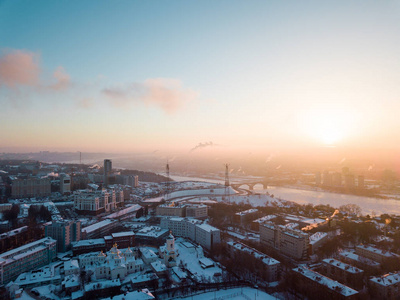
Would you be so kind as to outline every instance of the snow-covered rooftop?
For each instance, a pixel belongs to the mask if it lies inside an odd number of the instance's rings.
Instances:
[[[325,232],[317,232],[315,233],[311,235],[310,234],[309,240],[310,238],[310,244],[312,245],[323,239],[327,237],[329,235]]]
[[[346,272],[353,273],[360,273],[364,271],[358,268],[340,261],[332,258],[327,258],[329,259],[324,259],[323,262],[324,262],[331,265],[346,271]]]
[[[355,290],[329,278],[324,276],[319,273],[307,268],[301,266],[293,269],[294,272],[301,274],[306,277],[316,282],[329,288],[330,289],[335,291],[345,296],[349,296],[354,295],[359,293]]]
[[[237,242],[229,241],[227,244],[237,250],[240,251],[246,252],[250,254],[254,255],[255,258],[262,260],[262,262],[266,265],[276,265],[281,263],[276,259],[272,258],[265,254],[260,252],[257,250],[247,246],[247,245]]]
[[[397,273],[391,273],[380,276],[374,277],[373,277],[369,280],[383,286],[387,286],[394,285],[400,283],[400,275]]]
[[[110,224],[116,222],[113,220],[107,219],[102,221],[101,221],[92,225],[90,225],[82,229],[82,231],[86,231],[86,233],[89,233],[99,229],[100,228],[104,227]]]
[[[358,245],[356,248],[365,250],[369,252],[375,253],[379,255],[384,256],[388,258],[393,257],[400,257],[399,255],[389,251],[380,249],[372,246],[370,245]]]

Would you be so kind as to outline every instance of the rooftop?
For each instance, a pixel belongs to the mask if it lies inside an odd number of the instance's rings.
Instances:
[[[355,290],[329,278],[322,275],[321,274],[307,268],[303,267],[298,267],[293,269],[294,272],[301,274],[306,277],[337,292],[345,296],[349,296],[354,295],[359,293]]]
[[[388,286],[400,283],[400,275],[397,273],[391,273],[380,276],[374,277],[373,277],[369,280],[383,286]]]
[[[323,262],[339,268],[346,271],[346,272],[353,273],[359,273],[363,272],[363,270],[335,259],[331,258],[327,259],[324,259]]]
[[[115,222],[114,220],[107,219],[91,225],[86,227],[82,229],[82,231],[86,231],[86,233],[89,233],[99,229]]]

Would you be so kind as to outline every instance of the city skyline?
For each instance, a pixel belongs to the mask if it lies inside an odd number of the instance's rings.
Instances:
[[[358,149],[373,152],[376,148],[398,150],[399,146],[396,129],[400,126],[396,113],[400,108],[400,64],[397,56],[400,51],[400,5],[394,1],[380,2],[340,2],[322,3],[313,0],[302,3],[291,1],[285,3],[260,1],[148,2],[129,1],[123,2],[89,1],[82,3],[39,1],[34,3],[26,1],[0,1],[0,115],[0,151],[35,151],[40,150],[118,152],[169,150],[188,152],[192,149],[217,148],[221,151],[280,149],[286,150],[331,147]]]

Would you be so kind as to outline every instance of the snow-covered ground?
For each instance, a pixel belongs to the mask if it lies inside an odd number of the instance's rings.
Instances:
[[[217,195],[223,195],[226,193],[226,189],[223,187],[219,187],[215,188],[201,189],[196,189],[184,190],[173,192],[168,195],[168,199],[176,198],[179,197],[183,197],[201,195],[212,195],[210,196]],[[231,195],[236,193],[230,186],[229,188],[229,194],[231,194]]]
[[[248,300],[249,299],[255,299],[272,300],[276,298],[262,291],[252,288],[246,287],[241,288],[236,288],[216,291],[212,292],[208,292],[201,294],[187,297],[178,299],[187,300],[191,299],[196,300],[225,299],[241,300],[242,299]]]
[[[276,199],[264,194],[257,194],[255,195],[231,195],[229,198],[229,202],[249,204],[253,206],[253,207],[262,206],[275,206],[282,207],[287,206],[288,203],[284,203],[286,202],[278,199]]]
[[[215,263],[214,266],[203,269],[201,265],[199,260],[204,258],[201,253],[199,254],[194,245],[190,246],[191,244],[181,238],[177,238],[175,245],[177,250],[179,254],[177,258],[177,266],[180,266],[181,262],[183,263],[190,273],[194,275],[198,280],[207,279],[210,281],[214,281],[215,277],[213,276],[216,274],[220,276],[222,274],[222,270]]]

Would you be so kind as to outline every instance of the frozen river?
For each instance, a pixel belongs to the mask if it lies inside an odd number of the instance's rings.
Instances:
[[[292,201],[301,204],[306,204],[310,203],[314,205],[323,204],[328,204],[337,208],[342,205],[347,204],[356,204],[360,206],[363,215],[370,214],[374,214],[379,215],[384,213],[400,215],[400,201],[392,199],[383,199],[334,193],[309,190],[305,190],[290,188],[269,186],[267,189],[258,189],[256,184],[254,191],[263,193],[267,192],[274,195],[274,196],[282,199]],[[177,181],[181,181],[192,180],[219,183],[223,184],[224,180],[210,180],[203,178],[187,177],[171,176],[171,178]]]
[[[258,192],[268,192],[276,197],[286,200],[292,201],[301,204],[305,204],[310,203],[314,205],[323,204],[328,204],[334,207],[338,207],[350,203],[359,205],[362,210],[363,215],[375,213],[373,214],[378,215],[385,213],[392,214],[400,214],[400,201],[391,199],[383,199],[351,195],[317,191],[280,187],[268,187],[268,189],[256,190]]]

